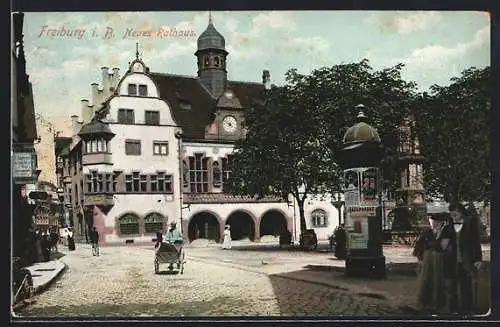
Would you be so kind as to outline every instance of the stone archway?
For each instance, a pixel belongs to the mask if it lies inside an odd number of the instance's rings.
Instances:
[[[219,242],[221,237],[220,232],[221,226],[220,222],[217,217],[213,214],[208,212],[201,212],[192,216],[188,224],[188,238],[190,243],[196,239],[206,239],[213,240]]]
[[[270,210],[263,215],[260,221],[260,237],[267,235],[271,235],[278,236],[283,229],[288,229],[288,223],[286,218],[283,213],[277,210]]]
[[[239,240],[247,238],[254,242],[256,234],[255,231],[255,222],[251,215],[243,211],[235,211],[226,219],[226,224],[230,225],[231,235],[232,240]]]

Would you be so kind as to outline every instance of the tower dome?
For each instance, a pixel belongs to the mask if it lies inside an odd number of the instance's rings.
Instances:
[[[361,142],[382,142],[377,131],[374,127],[366,123],[367,118],[364,114],[362,110],[365,107],[362,105],[358,105],[357,108],[360,109],[359,113],[357,117],[357,123],[348,129],[344,135],[343,141],[344,143]]]
[[[199,37],[197,41],[198,50],[213,49],[225,50],[225,40],[223,36],[217,31],[213,24],[211,14],[209,18],[209,23],[206,29]]]

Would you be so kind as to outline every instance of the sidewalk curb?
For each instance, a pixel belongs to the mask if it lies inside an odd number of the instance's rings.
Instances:
[[[66,272],[67,268],[68,268],[66,264],[58,260],[63,266],[63,268],[58,271],[56,275],[47,282],[44,284],[40,285],[32,290],[34,295],[39,294],[48,289],[55,281],[59,279],[62,274],[62,273]]]

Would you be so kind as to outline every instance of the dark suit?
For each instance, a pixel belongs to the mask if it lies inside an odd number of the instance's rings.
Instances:
[[[479,229],[476,219],[465,220],[461,230],[457,233],[454,231],[450,244],[452,249],[445,258],[445,277],[447,278],[448,289],[447,291],[449,308],[453,311],[465,312],[473,310],[473,281],[475,270],[474,263],[482,261],[482,253],[479,235]]]

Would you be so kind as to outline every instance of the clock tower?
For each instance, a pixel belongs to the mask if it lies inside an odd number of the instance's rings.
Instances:
[[[242,106],[240,101],[232,90],[225,90],[217,101],[215,111],[215,118],[212,124],[208,126],[206,136],[207,139],[217,139],[221,140],[234,141],[245,136],[245,132],[243,124],[244,117],[243,116]]]
[[[194,55],[197,56],[198,76],[201,82],[207,89],[215,100],[226,90],[227,82],[227,77],[226,60],[228,53],[225,49],[225,39],[215,28],[210,14],[208,27],[206,29],[199,37],[197,43],[198,48]]]

